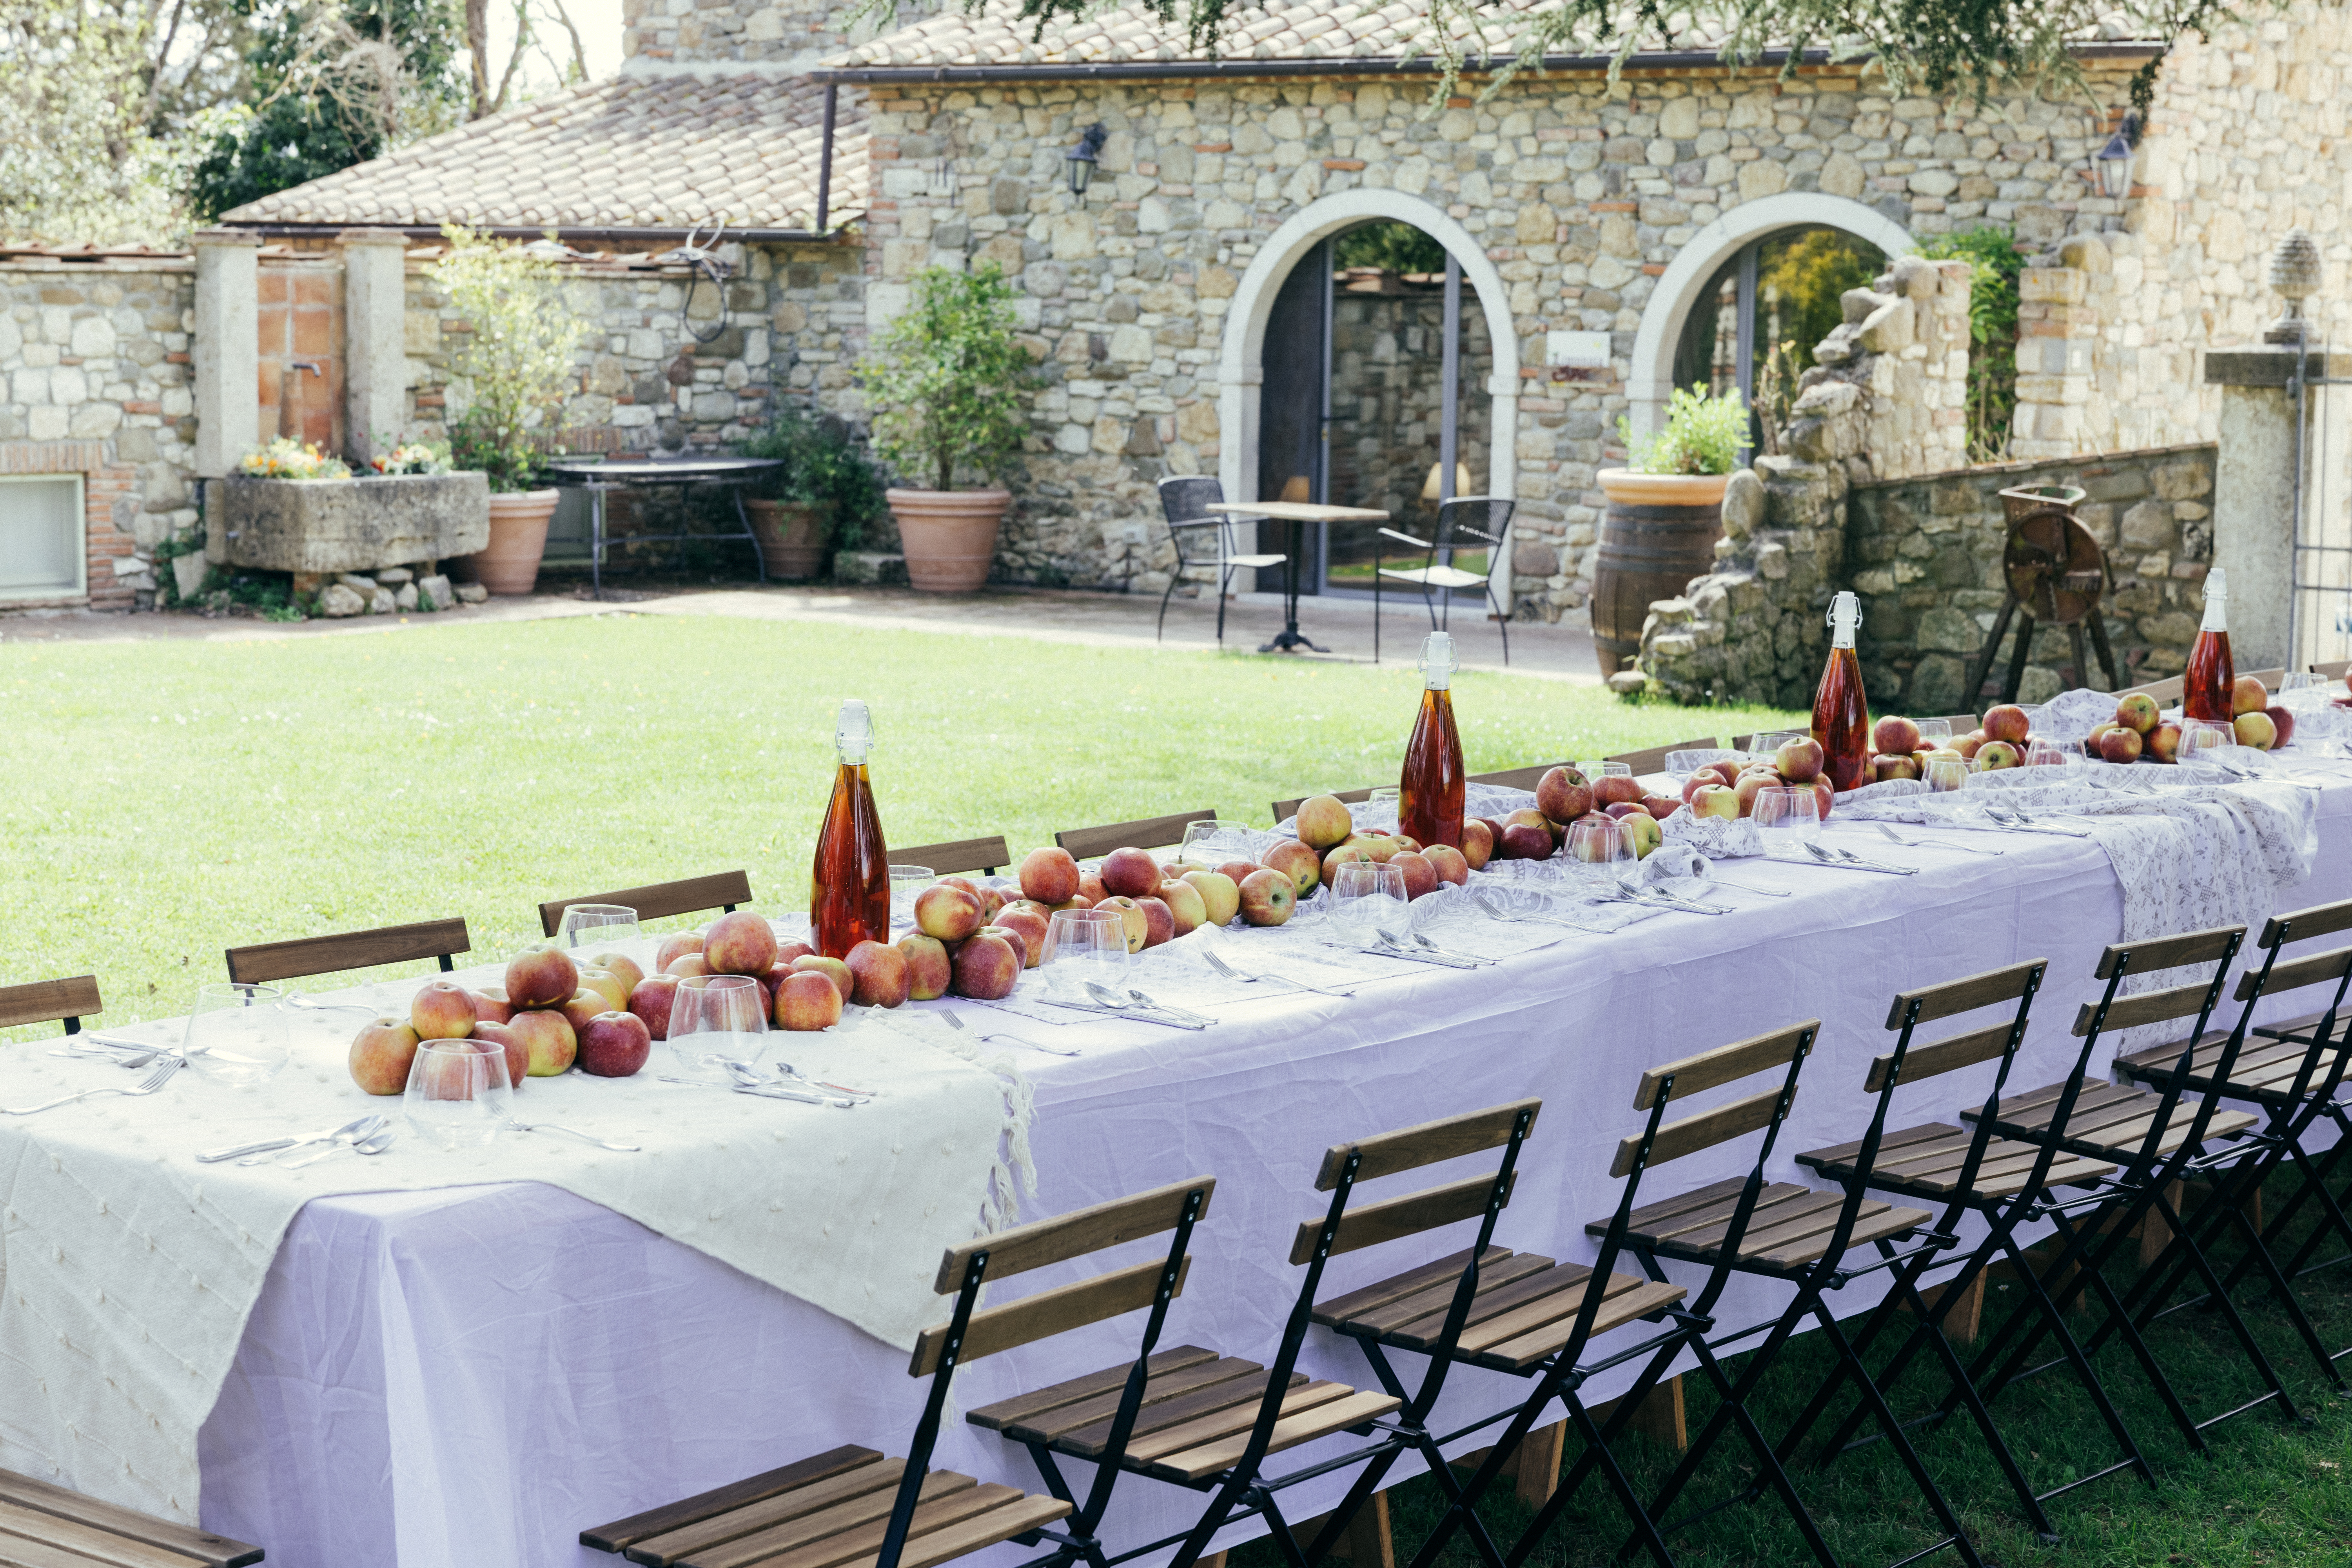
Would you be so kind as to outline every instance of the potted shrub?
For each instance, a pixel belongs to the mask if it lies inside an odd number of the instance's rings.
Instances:
[[[1609,501],[1594,561],[1591,620],[1601,676],[1612,676],[1638,655],[1642,627],[1653,602],[1680,595],[1690,580],[1711,571],[1725,490],[1750,434],[1749,412],[1736,390],[1717,398],[1696,387],[1673,391],[1664,430],[1638,440],[1622,417],[1619,429],[1630,454],[1626,468],[1601,468],[1596,478]]]
[[[741,455],[782,461],[757,493],[744,497],[747,512],[770,578],[797,580],[822,574],[830,548],[853,548],[863,542],[866,523],[882,506],[882,488],[873,465],[856,446],[846,427],[835,418],[814,419],[794,405],[782,405],[768,428],[739,447]]]
[[[875,445],[900,473],[921,478],[930,488],[889,489],[886,497],[900,532],[910,584],[919,590],[949,593],[976,591],[986,580],[1011,493],[1005,488],[955,489],[960,474],[996,480],[1016,454],[1028,430],[1021,397],[1035,383],[1028,353],[1017,341],[1012,291],[1000,268],[991,262],[967,274],[933,267],[916,276],[910,305],[881,332],[877,352],[862,367],[873,407]]]
[[[471,405],[451,431],[452,465],[485,473],[490,489],[489,545],[463,563],[492,594],[526,595],[533,588],[558,491],[536,486],[555,408],[577,380],[573,353],[591,327],[567,301],[558,264],[525,248],[449,225],[443,231],[450,250],[427,270],[472,329],[452,358],[451,370],[470,384]]]

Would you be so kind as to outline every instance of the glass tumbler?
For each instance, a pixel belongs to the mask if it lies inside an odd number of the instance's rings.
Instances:
[[[1594,814],[1579,818],[1571,824],[1566,847],[1568,858],[1576,872],[1620,887],[1629,885],[1638,871],[1638,856],[1631,836],[1616,819]]]
[[[496,1045],[471,1039],[437,1039],[423,1042],[415,1056],[404,1097],[404,1120],[420,1137],[445,1149],[479,1147],[494,1141],[510,1114],[512,1091],[506,1052]]]
[[[1969,760],[1955,757],[1931,758],[1925,765],[1922,776],[1932,793],[1948,793],[1960,790],[1964,787],[1970,770]]]
[[[202,984],[184,1037],[183,1050],[190,1069],[207,1081],[239,1088],[253,1088],[273,1078],[289,1060],[287,1011],[283,989],[271,985],[222,982]]]
[[[568,950],[636,940],[642,935],[637,911],[626,906],[598,904],[573,904],[564,910],[558,941]]]
[[[1383,935],[1401,940],[1409,925],[1410,915],[1402,868],[1391,863],[1350,860],[1337,867],[1330,890],[1329,918],[1343,939],[1363,946],[1374,946]]]
[[[736,975],[691,976],[680,981],[674,1003],[667,1041],[680,1064],[695,1070],[720,1066],[725,1060],[755,1063],[767,1043],[766,994],[753,977]]]
[[[1129,958],[1126,921],[1118,910],[1108,909],[1058,910],[1051,915],[1040,964],[1045,989],[1055,999],[1094,1007],[1101,1005],[1086,988],[1089,980],[1124,996]]]
[[[912,926],[916,900],[921,892],[936,879],[936,875],[930,868],[910,865],[893,864],[888,867],[891,892],[891,921],[894,925]]]
[[[1773,787],[1759,791],[1751,813],[1759,831],[1771,842],[1800,844],[1819,838],[1821,825],[1818,795],[1811,788]]]

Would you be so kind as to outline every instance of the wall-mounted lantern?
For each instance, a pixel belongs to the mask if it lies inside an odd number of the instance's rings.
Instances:
[[[2133,184],[2137,145],[2141,135],[2141,121],[2137,110],[2126,112],[2118,128],[2093,159],[2097,186],[2108,199],[2120,201],[2128,197]]]
[[[1076,145],[1065,155],[1069,189],[1074,197],[1084,200],[1108,134],[1106,126],[1097,122],[1087,130]]]

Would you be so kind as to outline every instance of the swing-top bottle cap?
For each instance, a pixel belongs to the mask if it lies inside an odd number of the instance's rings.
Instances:
[[[1858,595],[1851,591],[1840,591],[1834,595],[1829,611],[1828,623],[1832,632],[1833,646],[1851,647],[1861,619]]]
[[[2203,595],[2208,601],[2227,597],[2226,570],[2216,565],[2209,570],[2205,579]]]
[[[835,742],[840,760],[847,763],[863,763],[877,742],[876,733],[867,706],[862,700],[847,699],[842,702],[836,720]]]
[[[1447,687],[1451,674],[1459,667],[1454,640],[1449,632],[1438,631],[1426,634],[1417,666],[1426,675],[1428,689],[1444,689]]]

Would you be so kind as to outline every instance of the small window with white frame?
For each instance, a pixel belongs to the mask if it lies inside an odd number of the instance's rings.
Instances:
[[[82,476],[79,474],[46,475],[0,475],[0,601],[77,596],[86,592]]]

